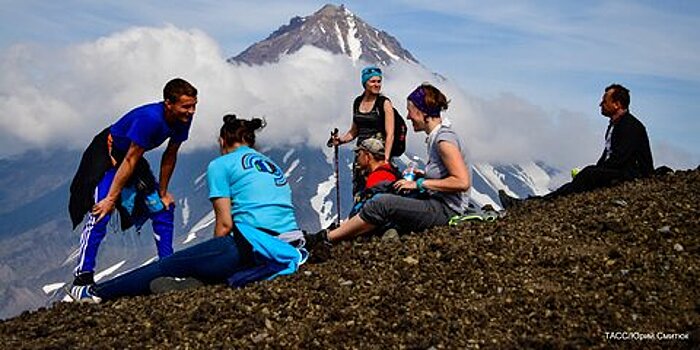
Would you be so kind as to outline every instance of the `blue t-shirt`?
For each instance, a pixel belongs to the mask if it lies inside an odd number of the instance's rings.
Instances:
[[[241,146],[233,152],[216,158],[209,163],[207,174],[210,199],[226,197],[231,199],[233,222],[246,224],[253,227],[271,230],[278,233],[283,233],[298,230],[298,226],[295,218],[290,187],[284,174],[280,168],[266,156],[247,146]]]
[[[181,143],[187,140],[189,131],[191,124],[191,119],[186,123],[177,122],[171,126],[166,122],[164,114],[164,102],[158,102],[141,106],[134,109],[127,113],[111,126],[110,130],[113,140],[113,147],[118,150],[126,152],[132,142],[148,151],[158,147],[168,138],[175,142]]]

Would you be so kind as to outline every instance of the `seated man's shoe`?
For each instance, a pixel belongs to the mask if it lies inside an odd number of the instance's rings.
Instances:
[[[91,290],[92,285],[86,286],[76,286],[74,285],[70,287],[64,285],[64,290],[68,296],[76,302],[83,303],[89,303],[96,304],[101,302],[102,300],[101,298],[93,294]]]
[[[159,277],[154,279],[150,282],[149,287],[152,293],[157,294],[167,293],[168,292],[184,290],[196,288],[203,286],[204,284],[203,282],[195,278],[189,277],[185,278],[171,277]]]
[[[518,206],[522,204],[525,200],[523,199],[512,197],[507,194],[504,190],[499,190],[498,193],[499,199],[503,208],[503,209],[507,210]]]

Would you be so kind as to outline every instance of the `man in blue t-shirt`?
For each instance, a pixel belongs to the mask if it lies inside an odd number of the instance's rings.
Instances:
[[[74,229],[89,210],[89,218],[82,232],[77,266],[74,272],[74,285],[85,285],[94,284],[94,270],[99,246],[107,231],[107,224],[115,207],[122,215],[122,230],[134,225],[140,227],[147,219],[151,219],[159,258],[173,254],[172,244],[174,213],[174,198],[168,191],[168,186],[175,167],[178,151],[182,142],[187,140],[197,101],[197,90],[189,82],[176,77],[166,84],[163,91],[164,101],[136,107],[95,137],[84,153],[80,165],[71,185],[71,195],[69,208]],[[161,158],[159,179],[157,181],[144,157],[144,153],[160,146],[168,139],[167,146]]]

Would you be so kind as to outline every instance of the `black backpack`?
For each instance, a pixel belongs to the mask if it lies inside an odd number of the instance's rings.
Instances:
[[[404,119],[395,108],[393,108],[394,114],[394,138],[392,146],[391,157],[396,157],[400,156],[405,152],[406,146],[407,127]],[[376,100],[373,108],[377,109],[379,116],[379,123],[378,127],[382,132],[383,136],[386,137],[384,128],[385,116],[383,107],[384,101],[388,99],[387,96],[379,95]],[[363,96],[362,94],[354,100],[353,107],[353,113],[358,113]]]

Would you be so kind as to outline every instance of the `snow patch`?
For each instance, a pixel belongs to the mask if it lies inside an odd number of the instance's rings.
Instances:
[[[529,163],[521,164],[517,167],[523,170],[518,174],[516,176],[529,186],[533,191],[534,195],[541,196],[539,195],[544,195],[550,192],[548,185],[551,180],[550,176],[539,166],[533,162],[527,162]]]
[[[334,24],[334,25],[336,32],[337,37],[339,45],[342,52],[345,52],[345,42],[343,36],[339,27],[337,23]]]
[[[197,190],[203,186],[204,185],[204,181],[203,181],[207,173],[206,172],[206,171],[200,175],[194,180],[195,190]]]
[[[334,175],[330,175],[327,180],[318,184],[316,195],[311,198],[310,201],[312,207],[318,214],[320,224],[322,228],[328,227],[337,217],[338,214],[333,215],[332,210],[333,205],[332,201],[325,200],[335,187],[335,179]]]
[[[470,191],[470,200],[480,208],[489,203],[494,209],[498,210],[502,209],[499,204],[495,203],[493,199],[489,196],[478,191],[473,187],[472,187]]]
[[[396,61],[400,61],[400,57],[391,52],[383,43],[379,42],[378,43],[378,44],[383,52],[384,52],[391,58]]]
[[[296,151],[294,149],[290,149],[283,157],[283,163],[286,163],[291,155]]]
[[[546,194],[550,192],[548,185],[552,178],[547,174],[545,170],[533,162],[525,162],[525,163],[513,165],[513,168],[517,170],[509,174],[517,179],[524,185],[531,189],[533,194],[538,196]],[[505,175],[497,170],[490,164],[481,163],[472,167],[484,180],[488,182],[490,186],[496,190],[504,190],[509,196],[518,197],[518,194],[516,193],[505,184]]]
[[[145,266],[156,261],[159,258],[156,256],[153,257],[143,262],[140,266],[141,267]]]
[[[59,289],[65,285],[67,283],[61,282],[57,283],[53,283],[46,285],[43,286],[42,289],[44,293],[48,295]]]
[[[96,274],[95,273],[94,279],[96,282],[101,280],[106,277],[112,274],[120,268],[126,263],[126,260],[123,260],[102,271]]]
[[[182,200],[182,212],[183,222],[182,227],[186,227],[189,221],[190,215],[190,209],[187,197]]]
[[[288,169],[284,174],[285,178],[289,178],[290,175],[295,169],[299,164],[299,159],[295,159],[292,163]]]
[[[362,45],[360,41],[356,36],[357,32],[357,26],[354,17],[351,15],[347,17],[347,21],[349,25],[348,33],[346,38],[350,52],[350,55],[354,63],[358,61],[362,53]]]
[[[203,229],[211,225],[215,222],[215,214],[213,210],[212,210],[195,224],[188,234],[187,238],[183,242],[183,244],[187,244],[197,238],[197,233]]]
[[[495,190],[504,190],[509,196],[518,197],[518,195],[509,188],[505,183],[505,175],[499,172],[490,164],[483,163],[481,164],[475,164],[472,168]]]

